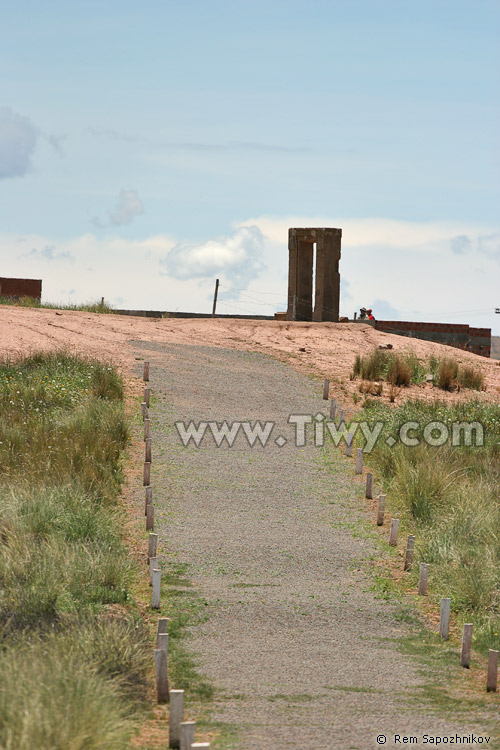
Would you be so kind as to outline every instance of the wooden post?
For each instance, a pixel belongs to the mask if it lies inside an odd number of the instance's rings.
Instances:
[[[357,319],[357,312],[354,312],[354,318],[353,318],[355,322]]]
[[[379,526],[383,526],[384,520],[385,505],[386,495],[382,494],[378,496],[378,501],[377,524]]]
[[[151,387],[147,386],[149,387],[145,387],[144,392],[144,401],[147,407],[149,408],[150,404],[150,401]]]
[[[396,546],[397,542],[399,526],[399,518],[392,518],[391,521],[389,544],[392,546]]]
[[[440,611],[440,625],[439,634],[444,640],[448,640],[449,636],[449,630],[450,610],[451,598],[441,598]]]
[[[373,498],[373,473],[369,472],[368,472],[366,476],[366,485],[365,496],[368,500]]]
[[[145,462],[144,465],[144,469],[143,486],[149,486],[150,484],[150,477],[151,463],[149,462]]]
[[[330,419],[335,420],[336,414],[337,404],[336,399],[331,399],[330,404],[330,414],[329,412]]]
[[[152,587],[153,579],[153,571],[157,569],[159,569],[158,561],[158,557],[154,556],[149,558],[149,564],[150,580],[150,584]]]
[[[149,487],[146,487],[145,496],[145,516],[147,516],[147,509],[148,505],[152,504],[153,500],[153,490],[151,486],[147,486]]]
[[[353,437],[354,437],[352,433],[348,432],[346,436],[346,446],[345,455],[350,457],[351,455],[352,457],[352,449]]]
[[[195,728],[195,721],[186,721],[180,723],[180,750],[191,750],[192,743],[194,742]]]
[[[141,410],[141,415],[142,413],[143,420],[145,420],[149,418],[147,405],[146,404],[145,402],[141,402],[140,406]]]
[[[151,423],[149,418],[145,419],[144,420],[144,440],[146,440],[151,437]]]
[[[149,361],[144,361],[144,365],[143,378],[144,382],[148,382],[149,380],[149,365],[150,365]]]
[[[150,463],[151,463],[152,457],[152,439],[148,437],[145,441],[145,462]]]
[[[104,307],[104,296],[102,296],[101,299],[101,307]]]
[[[157,699],[158,704],[168,702],[168,687],[167,664],[167,653],[162,649],[155,649],[154,654],[156,679]]]
[[[154,529],[154,506],[152,503],[147,505],[146,510],[146,530],[149,531],[153,531]]]
[[[297,297],[295,294],[292,299],[292,320],[295,321],[297,320]]]
[[[160,636],[168,633],[168,618],[164,617],[160,617],[158,620],[157,627],[156,644],[156,648],[160,648],[159,644],[161,641]]]
[[[343,430],[345,426],[345,411],[342,409],[338,409],[338,415],[339,419],[338,428],[339,430]]]
[[[360,474],[362,473],[363,467],[363,450],[358,448],[357,451],[356,464],[355,473],[359,475]]]
[[[152,605],[151,605],[153,609],[160,609],[160,601],[161,579],[161,570],[155,569],[153,570],[152,589]]]
[[[465,668],[470,668],[471,648],[472,644],[473,624],[471,623],[465,623],[463,627],[462,643],[460,664]]]
[[[177,690],[170,690],[169,730],[169,744],[170,748],[179,748],[180,744],[180,725],[183,719],[184,690]]]
[[[212,312],[212,316],[214,319],[216,312],[216,308],[218,293],[219,283],[219,279],[216,279],[215,286],[213,304]]]
[[[412,565],[413,561],[415,544],[415,535],[408,535],[405,555],[404,566],[404,570],[406,571],[410,569]]]
[[[157,641],[155,650],[160,650],[164,652],[165,656],[165,670],[163,680],[163,695],[165,696],[162,702],[168,702],[169,698],[168,666],[168,633],[162,633],[157,635]]]
[[[148,550],[148,558],[156,557],[157,551],[158,534],[154,533],[149,533]]]
[[[429,564],[421,563],[420,566],[419,582],[418,587],[418,591],[419,595],[426,596],[428,593],[428,584]]]
[[[329,389],[330,383],[329,379],[324,379],[323,388],[323,398],[324,400],[328,400],[329,396]]]
[[[498,657],[498,650],[494,650],[490,649],[489,652],[488,666],[487,681],[487,692],[496,692],[497,690]]]

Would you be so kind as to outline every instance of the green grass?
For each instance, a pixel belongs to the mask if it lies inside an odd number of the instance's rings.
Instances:
[[[474,622],[474,648],[484,653],[490,648],[498,649],[500,645],[500,505],[498,489],[500,485],[500,406],[473,401],[449,406],[439,402],[409,401],[397,409],[371,404],[361,416],[372,423],[380,419],[386,424],[381,437],[367,460],[386,492],[389,512],[401,518],[401,535],[411,533],[416,535],[416,563],[406,577],[407,586],[414,587],[417,581],[419,562],[430,563],[430,594],[438,604],[440,597],[449,597],[458,627],[464,622]],[[484,428],[485,446],[479,447],[451,444],[451,439],[439,447],[429,446],[422,440],[424,425],[437,420],[450,428],[453,422],[480,422]],[[411,447],[398,442],[391,449],[384,441],[388,435],[399,436],[401,425],[410,421],[419,424],[411,434],[421,440],[420,445]]]
[[[420,360],[413,351],[396,352],[375,348],[368,355],[356,355],[351,378],[361,378],[368,381],[386,381],[395,387],[403,387],[423,382],[426,374],[432,375],[434,385],[443,390],[450,390],[456,388],[466,388],[480,391],[484,389],[484,378],[482,372],[477,368],[471,365],[460,365],[456,359],[450,356],[439,358],[432,356],[425,360]]]
[[[8,297],[0,295],[0,304],[5,305],[11,305],[32,308],[39,308],[63,310],[83,311],[97,313],[104,313],[108,314],[114,312],[113,308],[105,302],[99,301],[91,301],[81,304],[64,304],[58,303],[42,302],[32,297],[22,297],[18,298]]]
[[[130,590],[136,572],[122,544],[120,514],[116,502],[121,480],[121,454],[129,437],[123,411],[121,381],[112,367],[59,352],[0,362],[0,648],[0,747],[7,749],[72,750],[120,750],[125,748],[143,710],[152,653],[146,631],[134,613]]]

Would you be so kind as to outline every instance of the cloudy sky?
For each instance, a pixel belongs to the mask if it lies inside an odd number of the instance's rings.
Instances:
[[[170,0],[85,0],[1,2],[0,48],[0,276],[42,277],[45,300],[81,302],[103,296],[117,307],[208,311],[215,278],[221,278],[220,312],[271,314],[285,307],[287,279],[287,229],[292,226],[327,226],[343,228],[341,312],[350,315],[362,305],[371,306],[379,318],[455,321],[487,326],[500,335],[500,270],[500,52],[500,5],[497,0]]]

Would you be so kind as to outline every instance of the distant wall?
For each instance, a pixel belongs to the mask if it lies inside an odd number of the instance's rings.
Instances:
[[[500,336],[493,336],[491,342],[492,340],[491,351],[491,356],[492,358],[500,360]]]
[[[471,327],[465,324],[443,324],[400,321],[381,321],[377,320],[374,328],[385,332],[412,337],[444,344],[469,351],[490,358],[491,350],[491,329]]]
[[[123,315],[135,316],[139,317],[160,318],[212,318],[211,313],[197,313],[177,311],[134,310],[117,309],[113,309],[113,313]],[[274,316],[252,315],[242,315],[220,314],[216,313],[215,318],[227,318],[248,319],[269,320],[273,320]]]
[[[42,280],[30,279],[8,278],[0,277],[0,296],[17,298],[24,297],[32,297],[40,301],[41,300],[42,284]]]

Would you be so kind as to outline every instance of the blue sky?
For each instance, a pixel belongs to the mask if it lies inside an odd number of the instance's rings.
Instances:
[[[286,291],[288,226],[342,226],[343,313],[350,314],[360,305],[372,305],[380,317],[444,320],[491,326],[500,334],[500,316],[492,313],[500,304],[499,137],[500,3],[487,0],[372,0],[178,1],[147,2],[31,2],[3,3],[0,36],[0,274],[43,277],[45,299],[78,301],[103,296],[118,306],[207,310],[215,276],[221,277],[221,312],[272,312],[283,307]]]

